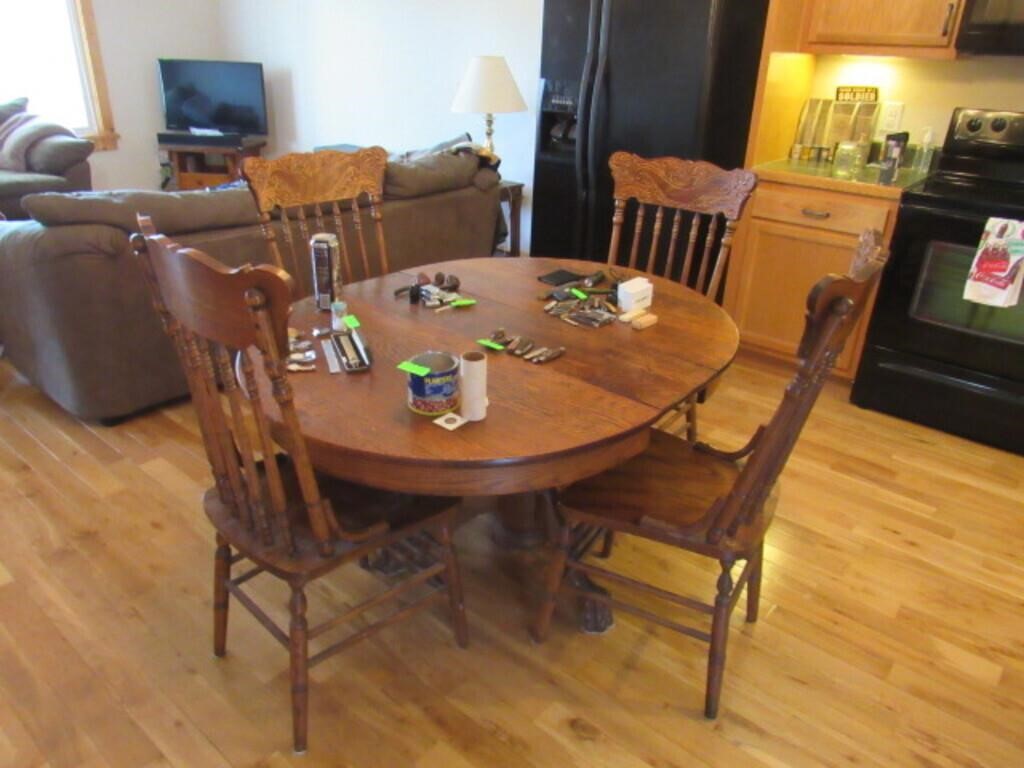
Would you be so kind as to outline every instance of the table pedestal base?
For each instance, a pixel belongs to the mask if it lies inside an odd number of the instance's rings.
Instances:
[[[492,539],[497,547],[504,550],[521,550],[534,549],[555,538],[553,534],[560,522],[556,518],[556,513],[550,493],[527,493],[498,497],[492,532]],[[610,607],[605,603],[580,597],[579,627],[583,633],[596,635],[603,634],[614,626],[614,616]],[[580,571],[571,571],[568,577],[573,587],[608,597],[609,592]],[[582,560],[596,540],[590,529],[586,528],[577,535],[571,546],[571,557]],[[583,539],[589,539],[589,543],[584,543]]]

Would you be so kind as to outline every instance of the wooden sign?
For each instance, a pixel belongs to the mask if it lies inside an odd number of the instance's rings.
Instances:
[[[870,86],[837,86],[836,91],[836,102],[878,102],[879,88]]]

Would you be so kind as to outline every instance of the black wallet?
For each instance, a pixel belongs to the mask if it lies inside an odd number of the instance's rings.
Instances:
[[[559,269],[538,277],[540,281],[548,285],[557,286],[567,283],[581,280],[586,276],[564,269]]]

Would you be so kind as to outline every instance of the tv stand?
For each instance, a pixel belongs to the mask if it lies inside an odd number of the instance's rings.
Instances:
[[[203,136],[186,133],[158,133],[158,148],[167,153],[172,175],[170,182],[179,190],[193,190],[227,183],[241,178],[241,164],[244,157],[259,156],[267,141],[260,137],[247,137],[236,134],[216,136]]]

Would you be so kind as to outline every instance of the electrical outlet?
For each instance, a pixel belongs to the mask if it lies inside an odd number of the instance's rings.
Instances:
[[[905,104],[903,102],[887,101],[882,104],[878,121],[878,131],[881,135],[900,131]]]

